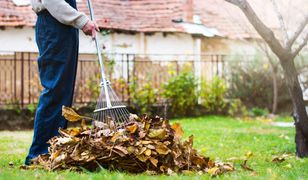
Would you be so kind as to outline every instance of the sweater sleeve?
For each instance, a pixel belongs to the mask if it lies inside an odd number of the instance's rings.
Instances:
[[[72,7],[66,2],[63,0],[42,0],[42,2],[43,6],[47,9],[52,16],[60,22],[66,25],[70,25],[76,27],[74,28],[82,29],[89,20],[89,18],[83,13],[78,11]]]

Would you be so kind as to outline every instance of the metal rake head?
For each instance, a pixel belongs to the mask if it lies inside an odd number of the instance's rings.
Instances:
[[[127,108],[117,96],[115,92],[113,90],[109,81],[108,82],[107,80],[105,85],[103,81],[100,86],[102,87],[101,90],[99,98],[97,103],[96,108],[94,111],[93,118],[100,122],[102,122],[108,124],[112,123],[117,127],[124,125],[130,121],[130,113]]]

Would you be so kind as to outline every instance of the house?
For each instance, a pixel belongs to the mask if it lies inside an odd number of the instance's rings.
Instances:
[[[115,1],[101,0],[93,0],[93,4],[98,25],[103,30],[110,30],[111,32],[106,36],[100,35],[106,52],[128,53],[135,54],[194,54],[196,50],[195,36],[213,37],[219,34],[214,28],[208,28],[204,25],[190,22],[176,23],[184,18],[183,4],[181,0],[159,1],[155,0],[137,1],[125,1],[119,0]],[[0,3],[0,28],[0,51],[24,51],[37,52],[37,48],[35,43],[34,28],[36,16],[29,5],[22,0],[23,4],[19,5],[17,0],[2,0]],[[80,33],[80,53],[95,53],[95,46],[91,39]],[[78,3],[79,11],[88,12],[86,0],[80,0]]]
[[[101,38],[106,52],[110,52],[140,54],[194,54],[199,53],[203,54],[207,53],[220,54],[253,54],[257,53],[256,47],[252,46],[260,38],[241,12],[234,6],[222,0],[170,0],[166,1],[158,0],[92,0],[97,21],[101,29],[111,31],[108,35],[99,37]],[[36,15],[31,9],[29,0],[1,0],[0,5],[0,51],[24,51],[37,52],[37,48],[35,43],[34,30]],[[295,0],[290,4],[289,0],[282,0],[277,3],[277,8],[281,11],[283,16],[293,16],[286,24],[292,32],[296,26],[297,20],[302,20],[302,14],[308,11],[308,6],[301,6],[305,4],[305,0]],[[250,1],[257,13],[272,29],[276,30],[279,37],[280,24],[271,1],[266,0],[254,1]],[[87,37],[80,33],[80,53],[95,53],[95,48],[94,43]],[[88,13],[87,4],[86,0],[77,0],[79,10]],[[200,45],[201,49],[198,45],[197,39],[201,39]],[[292,8],[286,8],[289,4]],[[300,10],[304,12],[296,12]]]

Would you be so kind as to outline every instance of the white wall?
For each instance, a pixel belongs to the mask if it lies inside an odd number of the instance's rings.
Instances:
[[[4,51],[13,51],[11,52],[18,51],[23,51],[38,52],[37,47],[35,41],[35,32],[33,28],[5,28],[4,30],[0,30],[0,53]]]
[[[119,53],[126,53],[149,54],[194,54],[194,41],[191,35],[179,33],[175,34],[168,34],[167,36],[163,36],[163,33],[156,33],[152,35],[144,35],[144,33],[129,34],[121,33],[113,33],[106,36],[99,35],[100,42],[104,44],[106,48],[104,51],[108,52]],[[4,30],[0,30],[0,52],[7,51],[25,51],[36,52],[38,51],[35,40],[35,32],[34,28],[26,27],[22,28],[5,28]],[[79,49],[80,53],[96,53],[95,45],[91,38],[86,36],[80,31],[80,47]]]

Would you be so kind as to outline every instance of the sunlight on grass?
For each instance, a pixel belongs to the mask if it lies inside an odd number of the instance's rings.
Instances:
[[[217,160],[228,161],[235,163],[236,171],[219,177],[225,179],[267,179],[271,178],[276,179],[306,179],[308,176],[307,165],[308,167],[308,159],[295,160],[294,128],[288,127],[275,127],[267,123],[255,121],[242,121],[227,117],[213,116],[206,117],[177,119],[171,122],[180,122],[185,130],[185,139],[190,135],[194,135],[194,146],[203,154]],[[4,131],[0,133],[0,179],[32,179],[36,178],[47,179],[119,179],[164,179],[168,176],[148,176],[144,174],[132,175],[116,172],[109,172],[105,170],[97,173],[80,173],[67,171],[53,172],[49,172],[41,170],[20,170],[18,166],[22,165],[32,138],[32,131],[11,132]],[[243,156],[249,151],[253,153],[252,158],[248,160],[248,165],[256,172],[245,171],[240,166],[241,160],[227,160],[230,159],[237,159]],[[285,153],[289,153],[292,155],[287,160],[281,163],[275,163],[271,162],[274,155],[279,155]],[[199,178],[206,179],[211,178],[207,175],[199,176],[184,176],[180,175],[167,178],[176,179]],[[10,167],[8,162],[13,162],[14,166]]]

